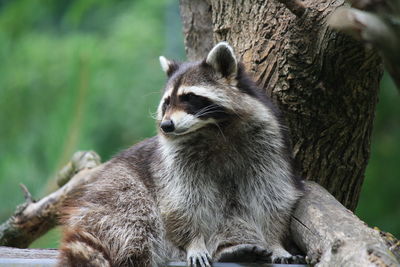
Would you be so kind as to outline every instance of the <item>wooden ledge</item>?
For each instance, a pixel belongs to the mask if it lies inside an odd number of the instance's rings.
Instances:
[[[0,267],[37,267],[41,266],[46,267],[55,267],[57,262],[58,253],[58,249],[22,249],[7,247],[0,246]],[[242,263],[214,263],[212,267],[282,267],[286,266],[295,267],[304,267],[308,265],[292,264],[264,264]],[[166,267],[187,267],[186,263],[182,262],[171,262],[167,264],[166,263]]]

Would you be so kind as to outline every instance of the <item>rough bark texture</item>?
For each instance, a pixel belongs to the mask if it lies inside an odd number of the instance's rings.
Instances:
[[[193,60],[199,60],[212,48],[213,42],[211,19],[211,6],[206,1],[202,0],[180,0],[181,15],[182,19],[183,26],[183,30],[185,37],[185,44],[186,52],[188,59]]]
[[[291,227],[294,239],[303,251],[307,251],[307,256],[311,263],[318,263],[318,267],[329,266],[398,266],[399,264],[395,257],[396,249],[393,245],[391,251],[385,242],[381,237],[379,231],[370,228],[350,211],[343,206],[331,195],[327,191],[317,184],[313,182],[307,182],[306,187],[307,194],[300,202],[293,216]]]
[[[212,18],[212,33],[214,42],[226,40],[233,46],[248,70],[259,84],[278,104],[283,112],[291,133],[294,155],[298,162],[300,171],[304,178],[316,181],[323,186],[348,208],[355,210],[364,177],[364,173],[370,153],[370,143],[372,126],[379,84],[382,72],[380,60],[375,50],[367,49],[360,43],[327,27],[326,20],[331,11],[344,4],[342,0],[325,0],[321,1],[309,0],[301,2],[306,10],[298,12],[294,6],[298,2],[285,0],[252,1],[248,0],[236,1],[210,0]],[[204,51],[201,44],[190,41],[190,34],[185,31],[187,50]],[[189,12],[182,16],[183,24],[187,25],[196,11],[184,7],[180,9]],[[182,0],[181,5],[188,4]],[[302,15],[297,17],[294,12]]]

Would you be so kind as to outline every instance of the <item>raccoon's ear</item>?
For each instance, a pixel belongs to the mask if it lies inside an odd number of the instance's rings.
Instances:
[[[177,62],[169,60],[163,56],[160,56],[159,59],[161,67],[163,70],[167,75],[169,77],[179,68],[179,64]]]
[[[209,53],[206,59],[206,63],[213,67],[217,72],[221,73],[223,77],[232,77],[236,76],[238,67],[236,58],[233,50],[231,46],[226,42],[219,42]]]

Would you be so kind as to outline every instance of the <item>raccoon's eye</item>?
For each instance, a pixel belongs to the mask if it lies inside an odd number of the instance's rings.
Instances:
[[[162,109],[162,113],[164,114],[166,110],[170,103],[170,98],[168,98],[170,97],[166,98],[163,104]]]
[[[189,94],[185,94],[180,96],[180,100],[183,102],[190,102],[195,100],[199,97],[198,96],[192,93],[187,93]]]
[[[165,99],[164,104],[164,105],[168,106],[170,103],[170,97],[169,97]]]

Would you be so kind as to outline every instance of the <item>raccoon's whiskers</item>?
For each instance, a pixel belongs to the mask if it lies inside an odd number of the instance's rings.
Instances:
[[[229,112],[222,110],[218,110],[219,106],[220,105],[214,104],[210,104],[212,105],[207,106],[196,113],[194,116],[197,118],[201,116],[202,116],[213,113],[223,113],[227,114]],[[243,116],[239,114],[241,113],[233,109],[229,110],[232,112],[238,117],[243,120]]]
[[[214,125],[216,125],[216,126],[219,130],[221,134],[225,141],[227,141],[227,139],[222,130],[218,124],[218,122],[215,122]]]
[[[153,112],[149,110],[150,111],[148,111],[151,118],[155,120],[157,120],[157,112]]]
[[[199,114],[197,117],[203,116],[214,113],[222,113],[227,114],[227,113],[226,111],[218,110],[209,110],[209,111]]]
[[[207,106],[196,113],[194,116],[197,118],[201,116],[203,116],[207,114],[210,114],[211,112],[215,112],[216,108],[218,108],[218,105],[214,104]]]
[[[211,108],[213,108],[217,106],[216,104],[213,104],[209,105],[199,110],[195,115],[199,114],[208,110]]]

